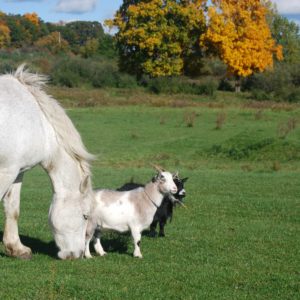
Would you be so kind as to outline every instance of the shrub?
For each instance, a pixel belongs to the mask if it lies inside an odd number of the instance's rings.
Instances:
[[[218,90],[225,91],[231,91],[231,92],[235,91],[234,87],[230,81],[226,78],[222,78],[224,79],[221,79],[218,87]]]
[[[143,77],[142,81],[142,85],[146,86],[148,90],[156,94],[162,94],[160,93],[171,94],[177,94],[181,93],[190,94],[202,95],[203,94],[213,96],[215,92],[217,87],[215,81],[209,80],[200,84],[195,82],[191,82],[183,77],[167,77],[153,78],[151,79]]]
[[[117,85],[118,78],[117,77],[117,69],[110,64],[105,63],[103,64],[97,64],[97,67],[95,67],[94,72],[92,79],[92,85],[97,88],[106,87],[116,87]]]

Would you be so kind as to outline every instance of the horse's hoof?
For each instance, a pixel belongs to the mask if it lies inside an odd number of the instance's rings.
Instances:
[[[21,259],[24,260],[31,260],[32,258],[32,253],[24,253],[21,255],[17,257]]]
[[[26,247],[23,248],[25,249],[15,249],[11,247],[8,245],[7,247],[6,245],[5,251],[7,255],[12,257],[19,258],[23,260],[30,260],[32,257],[32,252],[30,248]]]

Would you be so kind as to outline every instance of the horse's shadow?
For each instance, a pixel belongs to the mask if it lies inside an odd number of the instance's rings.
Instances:
[[[21,242],[26,246],[31,248],[33,254],[42,254],[55,258],[57,257],[57,251],[58,251],[54,241],[46,242],[41,240],[37,238],[31,237],[24,235],[20,235]],[[0,231],[0,239],[2,242],[3,238],[3,233],[4,232]],[[0,256],[8,256],[4,253],[0,252]]]
[[[20,235],[21,242],[26,246],[31,248],[33,254],[42,254],[53,258],[57,258],[57,254],[58,250],[54,241],[46,242],[41,240],[37,238],[31,237],[24,235]],[[108,253],[115,252],[122,254],[126,254],[131,255],[128,251],[128,243],[130,238],[128,234],[122,234],[118,236],[108,236],[104,235],[101,239],[101,243],[103,247]],[[4,232],[0,231],[0,241],[4,240],[3,239],[3,233]],[[8,256],[4,252],[0,252],[0,257]],[[91,245],[89,246],[93,249]]]

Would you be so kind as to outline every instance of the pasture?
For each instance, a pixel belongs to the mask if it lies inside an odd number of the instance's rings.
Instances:
[[[48,213],[51,197],[50,180],[39,166],[25,174],[21,203],[20,232],[23,243],[32,248],[34,254],[31,262],[6,257],[2,243],[0,249],[1,276],[0,283],[0,299],[299,299],[300,262],[299,247],[300,205],[300,125],[300,109],[296,107],[290,109],[248,108],[232,105],[214,108],[204,107],[153,107],[137,105],[129,105],[86,108],[73,108],[68,110],[68,114],[74,122],[90,152],[98,156],[98,160],[93,163],[93,187],[118,188],[133,177],[135,181],[143,183],[148,181],[154,173],[150,163],[159,164],[171,171],[179,170],[180,176],[189,178],[186,184],[187,195],[186,200],[187,209],[181,208],[175,209],[173,223],[166,225],[166,238],[149,238],[146,231],[142,238],[141,247],[144,258],[140,260],[132,257],[133,248],[129,235],[108,233],[103,236],[103,247],[109,254],[105,257],[95,257],[90,260],[61,261],[56,258],[56,250],[48,223]],[[3,225],[3,209],[1,209],[0,220]]]

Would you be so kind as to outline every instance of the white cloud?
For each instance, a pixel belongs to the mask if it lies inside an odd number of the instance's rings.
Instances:
[[[84,13],[89,12],[95,9],[96,5],[96,0],[59,0],[56,6],[56,11],[58,12],[71,13]]]
[[[300,1],[298,0],[273,0],[274,3],[276,3],[278,11],[281,14],[300,14]]]

